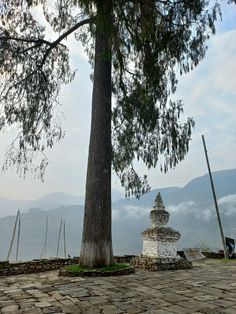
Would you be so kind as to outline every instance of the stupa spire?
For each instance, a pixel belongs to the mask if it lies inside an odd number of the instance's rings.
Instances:
[[[152,228],[159,227],[164,225],[167,224],[167,223],[169,219],[169,214],[167,210],[165,210],[165,206],[163,204],[162,198],[160,192],[158,192],[157,197],[156,195],[155,202],[153,208],[150,213],[151,225]]]
[[[155,199],[155,209],[163,210],[165,207],[164,207],[162,198],[160,193],[159,191]]]

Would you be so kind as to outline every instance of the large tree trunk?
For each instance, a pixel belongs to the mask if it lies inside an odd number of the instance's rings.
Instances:
[[[83,232],[82,242],[80,256],[80,264],[84,266],[94,267],[104,265],[110,265],[113,261],[111,226],[111,160],[112,156],[111,147],[111,50],[110,31],[112,27],[112,1],[108,0],[104,1],[97,1],[97,22],[95,50],[95,57],[94,78],[92,102],[92,114],[89,153],[87,170],[86,193]]]

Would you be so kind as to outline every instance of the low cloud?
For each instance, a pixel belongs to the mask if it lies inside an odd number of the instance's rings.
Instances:
[[[148,217],[150,212],[150,208],[146,208],[141,206],[140,207],[131,205],[127,205],[121,209],[113,209],[112,212],[112,218],[113,220],[117,220],[121,218],[122,217],[132,218]]]
[[[170,213],[177,213],[186,214],[191,213],[195,215],[197,219],[202,219],[206,221],[207,221],[211,218],[213,214],[213,210],[211,207],[205,208],[201,208],[196,202],[190,201],[186,201],[188,202],[182,202],[177,205],[178,206],[172,205],[167,206],[169,207]]]
[[[188,201],[186,202],[182,202],[177,205],[170,205],[168,206],[170,213],[177,213],[186,214],[190,212],[194,214],[198,219],[202,219],[206,221],[208,221],[211,217],[215,215],[215,210],[214,206],[212,206],[205,208],[201,208],[198,203],[192,201]],[[236,194],[231,194],[218,199],[218,204],[220,208],[220,212],[226,214],[224,215],[230,216],[236,213]]]
[[[192,214],[199,220],[208,221],[216,215],[215,209],[213,205],[205,208],[200,205],[196,202],[192,201],[185,201],[187,202],[182,202],[176,205],[174,204],[167,205],[167,209],[171,215],[181,214],[182,215]],[[140,206],[127,205],[122,208],[118,209],[113,209],[112,214],[112,220],[118,220],[123,217],[127,217],[127,219],[133,218],[137,219],[138,218],[145,218],[149,217],[149,215],[151,208]],[[218,203],[220,212],[226,214],[224,215],[230,216],[236,213],[236,194],[232,194],[218,199]]]
[[[218,203],[221,209],[227,216],[231,216],[231,215],[236,213],[236,194],[232,194],[221,198],[218,201]]]
[[[169,205],[168,207],[171,213],[172,212],[182,212],[180,213],[189,212],[190,210],[192,211],[195,206],[196,208],[196,203],[192,201],[188,201],[186,202],[182,202],[177,205]]]

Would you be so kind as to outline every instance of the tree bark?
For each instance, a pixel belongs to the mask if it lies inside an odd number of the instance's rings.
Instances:
[[[108,0],[104,1],[97,1],[97,18],[95,50],[94,82],[93,86],[92,105],[92,115],[87,173],[83,233],[80,257],[80,265],[85,266],[92,267],[112,264],[113,260],[111,224],[111,161],[112,157],[111,132],[111,50],[110,31],[112,27],[112,1]]]

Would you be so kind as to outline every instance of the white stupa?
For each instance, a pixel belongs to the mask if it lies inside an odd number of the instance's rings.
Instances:
[[[160,193],[158,193],[155,200],[155,204],[153,208],[150,213],[151,227],[142,232],[143,242],[143,249],[142,256],[157,258],[174,258],[174,259],[178,258],[177,255],[176,243],[180,238],[181,236],[179,232],[171,228],[165,226],[168,222],[170,214],[165,208]]]

